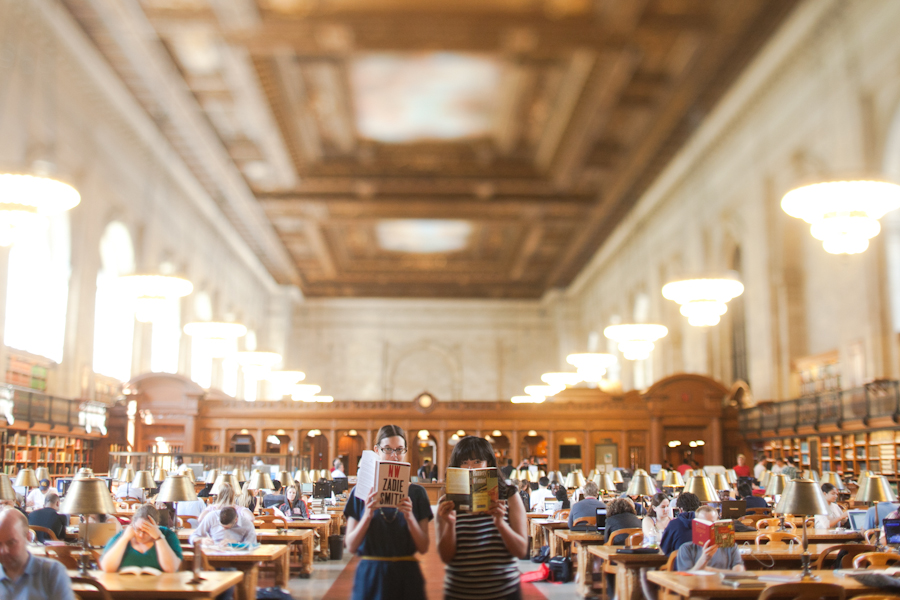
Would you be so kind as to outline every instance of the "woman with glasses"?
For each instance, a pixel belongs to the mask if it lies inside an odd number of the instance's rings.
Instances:
[[[499,499],[486,513],[456,513],[453,502],[442,497],[439,501],[437,517],[437,543],[441,559],[447,565],[445,579],[445,600],[517,600],[521,598],[520,576],[516,561],[527,554],[527,523],[525,507],[517,491],[498,477]],[[482,438],[467,436],[459,440],[451,455],[448,466],[471,469],[497,467],[496,459],[491,444]]]
[[[356,570],[352,596],[353,600],[426,600],[425,583],[415,554],[427,552],[429,544],[428,524],[433,516],[425,488],[410,483],[408,495],[398,508],[377,506],[377,489],[373,489],[367,498],[357,498],[352,490],[344,511],[347,518],[346,546],[349,551],[360,555],[361,559]],[[386,425],[379,430],[374,448],[380,460],[405,462],[407,449],[406,433],[396,425]]]

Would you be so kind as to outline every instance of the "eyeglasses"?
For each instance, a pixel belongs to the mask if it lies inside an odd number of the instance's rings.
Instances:
[[[400,448],[380,447],[379,450],[384,454],[389,456],[392,455],[396,456],[400,456],[404,455],[407,451],[407,449],[402,447]]]

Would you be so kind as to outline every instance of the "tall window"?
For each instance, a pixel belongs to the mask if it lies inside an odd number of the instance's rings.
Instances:
[[[154,318],[151,336],[151,372],[177,373],[181,335],[181,322],[180,299],[169,299],[164,307]]]
[[[97,277],[97,288],[95,308],[93,369],[97,373],[115,378],[121,381],[127,381],[131,376],[134,326],[134,304],[120,291],[117,281],[120,276],[133,273],[135,268],[134,251],[130,234],[126,226],[119,222],[112,222],[106,228],[100,242],[101,267]]]
[[[70,274],[70,235],[68,215],[64,214],[51,218],[47,229],[16,243],[10,251],[4,341],[8,346],[46,357],[58,363],[62,361]]]
[[[732,336],[732,377],[733,381],[741,380],[749,383],[748,377],[745,318],[744,301],[744,295],[742,294],[731,301],[728,309],[731,314]],[[732,269],[742,277],[742,260],[740,247],[737,247],[734,252],[732,264]]]

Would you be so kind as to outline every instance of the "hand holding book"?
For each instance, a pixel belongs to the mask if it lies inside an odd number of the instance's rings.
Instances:
[[[710,538],[703,544],[703,551],[691,571],[701,570],[704,569],[719,548]]]

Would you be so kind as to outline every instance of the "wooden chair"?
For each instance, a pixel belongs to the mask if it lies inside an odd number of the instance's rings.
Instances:
[[[34,525],[29,525],[29,529],[33,532],[37,533],[39,532],[47,536],[50,540],[55,541],[59,541],[55,533],[51,530],[45,527]]]
[[[260,511],[260,516],[276,516],[275,513],[275,509],[274,507],[271,507],[267,508],[261,508]]]
[[[764,507],[758,507],[754,508],[748,508],[746,513],[753,515],[772,515],[772,509],[767,507],[763,508]]]
[[[625,546],[630,547],[635,547],[639,546],[643,541],[644,536],[642,531],[640,532],[634,533],[628,536],[625,541]]]
[[[136,505],[141,505],[142,501],[135,499],[125,498],[117,501],[118,507],[124,509],[128,510],[132,508]]]
[[[191,527],[195,528],[199,526],[199,515],[183,514],[182,515],[178,515],[180,520],[184,523],[186,527]],[[192,519],[197,524],[190,523]]]
[[[255,518],[254,525],[260,529],[272,529],[287,528],[287,522],[284,518],[276,516],[263,516]]]
[[[761,519],[757,521],[756,526],[757,530],[761,530],[768,529],[772,530],[777,529],[780,525],[780,519],[765,518],[767,519]],[[786,529],[796,530],[796,526],[791,521],[785,520],[784,524]]]
[[[853,560],[853,567],[866,569],[873,568],[881,568],[895,565],[900,563],[900,554],[888,552],[866,552],[856,556]]]
[[[755,541],[756,545],[760,545],[761,541],[791,543],[789,542],[801,543],[801,539],[795,534],[786,532],[769,531],[767,532],[761,533],[757,536]]]
[[[850,568],[852,565],[852,560],[859,554],[876,551],[875,546],[862,544],[838,544],[830,547],[821,552],[813,567],[814,570],[832,569],[836,567],[833,563],[839,553],[843,551],[846,553],[841,562],[840,568]]]
[[[866,544],[877,545],[878,540],[881,531],[880,528],[867,529],[869,530],[864,531],[864,537]]]
[[[677,556],[677,551],[673,551],[669,556],[668,559],[664,565],[658,568],[661,571],[675,571],[675,563]]]
[[[580,525],[586,525],[592,528],[596,527],[596,517],[586,516],[584,517],[580,517],[574,520],[573,527],[576,527]]]
[[[755,528],[755,522],[753,518],[748,517],[744,517],[739,520],[740,523],[746,526]]]
[[[800,582],[794,582],[770,586],[764,590],[758,600],[773,600],[777,599],[792,600],[845,600],[846,596],[845,590],[842,586],[835,584]]]
[[[615,545],[614,540],[625,534],[626,541],[632,534],[641,533],[642,535],[642,528],[624,528],[615,531],[610,534],[610,539],[603,545],[610,546]]]
[[[112,596],[106,588],[100,583],[94,579],[76,576],[72,576],[70,580],[72,584],[80,584],[95,588],[103,600],[113,600]],[[80,598],[77,593],[76,592],[76,598]]]
[[[553,515],[553,520],[567,520],[569,516],[571,509],[565,509],[556,511]]]

